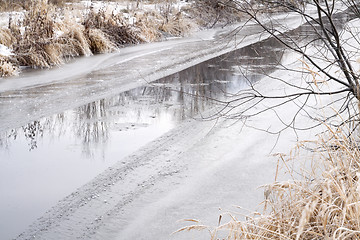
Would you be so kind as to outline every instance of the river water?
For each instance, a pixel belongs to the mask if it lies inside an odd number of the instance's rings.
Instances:
[[[165,133],[187,118],[209,118],[208,110],[222,107],[218,100],[225,99],[243,89],[250,83],[254,83],[277,69],[283,58],[290,56],[276,39],[268,39],[196,65],[174,74],[131,90],[114,94],[110,96],[84,105],[35,120],[17,128],[3,130],[0,134],[0,239],[9,239],[19,234],[30,224],[64,197],[68,195],[106,169]],[[40,86],[18,91],[7,92],[0,95],[0,104],[11,101],[9,95],[14,96],[21,95],[25,103],[40,91],[44,94],[51,94],[55,86],[48,87]],[[75,85],[64,83],[61,87],[76,88],[88,83],[84,81]],[[95,75],[90,75],[88,81],[102,81]],[[42,108],[42,103],[38,103],[37,108]],[[6,121],[6,116],[2,116],[2,121]],[[119,74],[116,70],[113,75]]]

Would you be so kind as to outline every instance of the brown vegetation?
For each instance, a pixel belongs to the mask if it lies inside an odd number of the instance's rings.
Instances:
[[[16,75],[18,72],[18,68],[11,63],[7,58],[3,57],[0,54],[0,77],[4,77]]]

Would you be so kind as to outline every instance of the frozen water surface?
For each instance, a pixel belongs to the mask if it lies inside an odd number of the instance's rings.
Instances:
[[[96,191],[86,192],[87,197],[83,197],[75,204],[79,209],[97,198],[107,206],[114,204],[115,209],[127,204],[127,196],[138,196],[137,188],[146,189],[157,182],[157,177],[171,176],[181,171],[181,167],[168,169],[166,150],[172,157],[183,152],[177,149],[174,153],[170,153],[172,137],[167,137],[168,149],[162,150],[162,160],[156,165],[156,155],[149,160],[154,161],[153,165],[145,168],[138,173],[133,169],[141,168],[147,164],[133,154],[188,119],[199,118],[209,110],[218,108],[218,99],[225,99],[230,94],[236,93],[250,82],[256,82],[263,76],[273,72],[286,54],[278,42],[272,39],[259,42],[259,28],[250,24],[247,38],[241,42],[230,42],[235,36],[227,35],[225,30],[210,32],[185,40],[178,40],[127,48],[115,54],[104,55],[81,59],[60,68],[41,72],[32,71],[18,78],[0,79],[0,192],[0,239],[9,239],[24,231],[26,227],[66,196],[72,197],[82,193],[76,190],[106,170],[107,172],[97,178],[110,178],[96,185]],[[112,197],[100,196],[100,191],[104,191],[112,184],[117,188],[111,177],[114,171],[123,167],[124,176],[114,178],[124,181],[120,191],[129,191],[121,201],[116,202]],[[74,211],[71,200],[66,200],[61,210],[55,210],[57,218],[62,219]],[[56,234],[45,235],[43,239],[56,239]],[[42,220],[40,229],[48,229],[46,221]],[[93,222],[101,222],[102,216],[98,216]],[[133,178],[126,180],[127,173],[133,174]],[[239,50],[227,53],[236,46]],[[149,180],[140,180],[146,176],[150,176]],[[183,145],[190,144],[190,138]],[[156,187],[161,189],[162,181]],[[197,134],[195,128],[191,134]],[[130,226],[126,232],[134,228]],[[154,148],[153,155],[158,151]]]

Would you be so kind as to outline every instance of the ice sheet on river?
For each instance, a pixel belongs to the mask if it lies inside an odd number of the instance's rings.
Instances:
[[[276,136],[272,137],[260,132],[254,133],[252,128],[246,128],[242,124],[225,121],[218,122],[187,120],[174,129],[107,170],[96,178],[61,201],[17,239],[68,239],[189,239],[188,235],[177,234],[170,236],[171,232],[182,226],[177,220],[185,218],[197,218],[210,225],[217,225],[219,212],[218,208],[229,208],[238,202],[243,207],[253,209],[262,197],[262,191],[253,191],[257,187],[272,180],[274,170],[272,161],[267,158],[276,140]],[[127,48],[115,54],[101,55],[86,59],[82,59],[60,68],[38,73],[29,73],[21,77],[0,80],[0,115],[9,117],[0,120],[0,130],[19,127],[28,122],[50,114],[71,108],[133,88],[186,68],[192,65],[241,47],[246,46],[267,37],[256,25],[249,25],[246,36],[235,38],[230,29],[214,30],[199,34],[190,38]],[[280,149],[288,144],[289,137],[278,145]],[[296,23],[301,24],[297,18]]]

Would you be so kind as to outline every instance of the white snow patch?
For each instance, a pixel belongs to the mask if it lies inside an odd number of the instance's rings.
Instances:
[[[20,21],[24,18],[25,11],[19,12],[15,12],[16,11],[12,12],[4,12],[0,13],[0,27],[7,27],[9,23],[9,19],[11,18],[11,21],[14,23],[16,23]]]
[[[13,55],[12,50],[4,45],[0,44],[0,55],[7,57]]]

